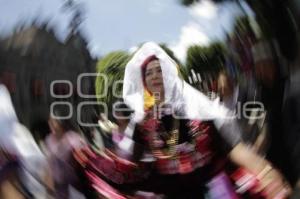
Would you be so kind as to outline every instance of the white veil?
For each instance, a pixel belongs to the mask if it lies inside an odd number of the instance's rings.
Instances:
[[[154,55],[158,58],[161,66],[165,93],[165,103],[172,106],[172,110],[179,111],[182,117],[186,119],[196,119],[204,121],[209,120],[213,120],[218,128],[222,126],[224,119],[229,118],[229,111],[223,106],[219,104],[219,101],[212,101],[202,93],[192,87],[178,76],[177,67],[176,63],[167,54],[160,46],[152,42],[147,42],[138,50],[126,66],[123,87],[123,97],[125,102],[130,108],[134,110],[134,115],[133,120],[136,122],[140,122],[144,117],[144,89],[142,77],[141,66],[148,57]]]
[[[0,86],[0,140],[0,144],[5,148],[15,153],[21,157],[27,157],[33,155],[42,155],[42,154],[28,129],[19,122],[15,112],[11,98],[9,93],[5,86],[1,85]]]
[[[1,85],[0,86],[0,145],[7,150],[14,153],[16,152],[16,149],[14,145],[13,146],[12,132],[14,128],[15,123],[18,123],[18,121],[9,93],[5,86]]]
[[[128,152],[132,152],[134,144],[132,138],[136,124],[142,121],[145,117],[144,106],[144,89],[142,77],[142,68],[141,66],[148,57],[155,55],[159,60],[161,66],[164,86],[164,101],[173,112],[172,113],[176,112],[176,116],[180,115],[181,118],[194,120],[193,119],[204,121],[213,121],[216,127],[219,131],[221,135],[232,147],[241,141],[241,130],[237,124],[233,113],[220,104],[219,100],[212,101],[199,91],[192,87],[178,76],[177,65],[160,46],[152,42],[147,42],[138,50],[126,66],[123,85],[123,95],[124,101],[134,112],[129,124],[125,130],[124,134],[126,135],[118,145],[122,149]]]

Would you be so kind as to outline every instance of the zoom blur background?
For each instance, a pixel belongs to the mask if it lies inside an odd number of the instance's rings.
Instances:
[[[299,32],[300,2],[295,0],[262,0],[258,1],[246,0],[143,0],[124,1],[120,0],[101,1],[91,0],[53,0],[49,1],[33,0],[0,0],[0,82],[6,86],[12,98],[18,119],[28,128],[37,142],[44,139],[49,132],[47,125],[51,105],[66,106],[69,110],[71,116],[86,136],[90,129],[84,125],[94,123],[102,110],[94,102],[103,102],[108,104],[108,117],[111,118],[111,105],[118,99],[122,89],[122,84],[114,84],[117,80],[122,80],[126,63],[143,42],[152,41],[159,43],[178,64],[182,77],[188,82],[212,98],[220,97],[230,109],[234,105],[235,87],[241,87],[239,94],[250,100],[262,101],[269,117],[269,130],[277,129],[272,139],[282,141],[282,137],[287,138],[287,143],[297,140],[299,113],[298,103],[294,96],[298,96],[299,66]],[[79,76],[88,73],[103,74],[109,78],[107,82],[97,75]],[[282,121],[281,125],[275,121]]]

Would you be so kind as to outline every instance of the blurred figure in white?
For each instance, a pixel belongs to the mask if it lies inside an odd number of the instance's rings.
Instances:
[[[16,191],[23,195],[23,198],[46,198],[45,191],[42,181],[43,169],[45,165],[45,159],[39,148],[28,129],[19,122],[17,117],[8,91],[4,85],[0,85],[0,147],[2,152],[10,155],[6,156],[1,156],[1,169],[0,173],[5,174],[7,171],[3,169],[5,166],[5,162],[9,162],[12,158],[15,163],[15,170],[10,171],[14,177],[13,181],[18,182],[11,186],[12,189],[14,186]],[[11,191],[6,189],[1,189],[2,193],[1,198],[11,198],[11,193],[6,193]],[[7,179],[3,179],[3,182],[12,180],[8,177]]]

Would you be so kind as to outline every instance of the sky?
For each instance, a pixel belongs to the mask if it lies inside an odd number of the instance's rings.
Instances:
[[[91,53],[94,57],[99,57],[116,50],[123,50],[134,51],[138,45],[143,42],[150,41],[167,44],[181,61],[185,60],[187,47],[194,44],[206,45],[215,40],[224,40],[225,32],[231,30],[235,17],[243,15],[241,10],[235,3],[227,2],[220,4],[215,4],[208,0],[204,0],[189,7],[182,6],[179,2],[181,0],[76,0],[84,11],[84,20],[80,27],[80,30],[88,41],[88,46]],[[49,21],[50,26],[53,27],[58,38],[63,41],[68,33],[68,23],[71,18],[71,12],[62,8],[64,0],[0,0],[0,34],[5,35],[9,35],[17,24],[23,23],[28,24],[34,19],[38,22]]]

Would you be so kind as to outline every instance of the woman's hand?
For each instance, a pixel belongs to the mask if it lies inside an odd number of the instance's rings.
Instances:
[[[266,173],[263,174],[263,176],[258,174],[258,178],[260,182],[259,186],[257,190],[259,192],[263,192],[267,199],[279,198],[277,199],[287,198],[288,194],[289,196],[291,192],[291,189],[289,185],[284,179],[282,175],[275,169],[270,167],[271,166],[266,166],[271,168],[270,169],[269,171],[262,171]]]
[[[285,181],[283,176],[275,169],[271,165],[270,163],[258,155],[252,150],[248,147],[242,143],[237,144],[229,154],[230,159],[235,163],[240,166],[246,169],[255,175],[260,182],[258,187],[256,191],[261,192],[265,195],[267,199],[280,199],[287,198],[290,193],[290,188],[289,184]]]

